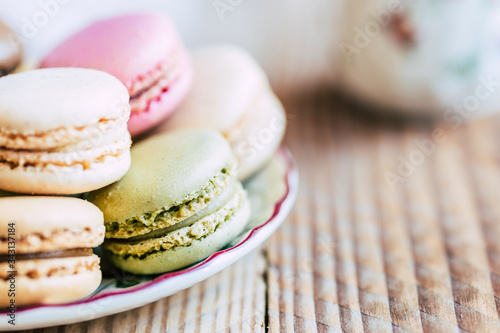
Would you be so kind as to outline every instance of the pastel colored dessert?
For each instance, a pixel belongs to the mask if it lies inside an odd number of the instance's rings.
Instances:
[[[250,210],[246,193],[236,179],[237,165],[228,143],[220,134],[206,130],[186,130],[178,131],[148,139],[138,143],[132,149],[132,164],[129,172],[118,182],[90,194],[89,200],[98,206],[104,213],[106,232],[106,240],[103,246],[113,264],[126,271],[138,274],[153,274],[175,270],[200,261],[226,245],[242,232],[249,218]]]
[[[41,69],[10,75],[0,78],[0,189],[11,192],[37,194],[76,194],[101,188],[121,178],[130,167],[130,135],[127,130],[127,122],[130,112],[127,90],[120,81],[106,73],[90,69],[66,68]]]
[[[173,24],[163,16],[155,14],[134,14],[96,22],[68,39],[52,51],[41,63],[41,67],[81,67],[97,69],[107,72],[121,80],[127,88],[131,97],[131,116],[128,124],[130,133],[134,136],[143,132],[158,124],[174,110],[186,95],[192,80],[192,66],[188,55]]]
[[[0,22],[0,77],[11,73],[19,66],[22,61],[23,52],[22,48],[21,41],[17,35],[6,25],[2,22]]]
[[[0,223],[3,227],[0,230],[0,306],[7,307],[15,299],[15,306],[68,303],[89,296],[101,283],[100,258],[92,253],[92,248],[98,246],[103,242],[105,230],[103,223],[103,216],[97,207],[81,199],[62,197],[13,197],[9,198],[0,198]],[[11,271],[16,271],[14,278]],[[14,283],[14,289],[10,283]]]
[[[193,85],[187,97],[173,116],[155,130],[155,134],[182,128],[206,128],[218,131],[228,139],[239,162],[239,179],[244,180],[261,168],[273,155],[278,148],[284,135],[286,122],[283,107],[270,88],[266,75],[257,63],[245,50],[232,46],[216,46],[200,50],[193,55],[195,74]]]

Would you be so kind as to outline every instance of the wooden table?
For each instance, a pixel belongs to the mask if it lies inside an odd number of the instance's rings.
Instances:
[[[500,116],[460,125],[454,129],[445,124],[433,124],[418,119],[411,122],[373,116],[346,102],[341,102],[329,92],[315,92],[307,95],[287,100],[289,128],[286,140],[299,165],[301,186],[295,207],[284,224],[263,247],[224,271],[189,289],[167,298],[131,311],[87,322],[38,331],[49,332],[329,332],[374,332],[469,331],[500,332]]]

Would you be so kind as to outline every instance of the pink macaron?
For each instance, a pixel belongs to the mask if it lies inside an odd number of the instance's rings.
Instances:
[[[41,67],[80,67],[97,69],[108,73],[118,78],[127,88],[130,95],[131,115],[128,125],[130,133],[134,136],[146,131],[159,123],[175,110],[188,91],[192,80],[192,66],[190,58],[180,38],[174,25],[162,15],[154,14],[133,14],[100,21],[96,22],[69,38],[53,50],[41,63]]]

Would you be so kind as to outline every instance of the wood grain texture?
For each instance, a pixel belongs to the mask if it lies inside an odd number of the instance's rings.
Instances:
[[[286,100],[289,128],[286,140],[299,165],[301,184],[296,204],[290,216],[264,247],[217,275],[183,292],[138,309],[84,323],[38,331],[41,332],[374,332],[500,332],[500,139],[500,116],[462,124],[456,128],[419,119],[404,121],[375,116],[327,92],[318,92]],[[393,185],[387,178],[391,173],[402,178]],[[440,133],[438,142],[433,139]]]
[[[291,119],[287,139],[301,171],[301,189],[296,206],[289,220],[268,243],[269,277],[268,287],[270,332],[308,331],[383,332],[440,332],[461,331],[500,332],[499,307],[500,227],[498,197],[500,174],[500,149],[496,133],[500,126],[500,117],[465,123],[456,128],[422,119],[404,121],[372,115],[348,102],[339,103],[331,94],[320,94],[309,99],[289,102],[287,110],[297,117]],[[388,173],[400,176],[401,180],[392,187],[387,178]],[[313,290],[313,307],[306,303],[309,290]],[[443,138],[437,143],[433,138],[437,129]],[[413,162],[406,168],[401,166],[403,160]],[[304,313],[307,307],[314,308],[314,314]]]

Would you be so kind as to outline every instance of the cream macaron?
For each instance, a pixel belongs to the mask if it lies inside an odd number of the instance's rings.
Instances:
[[[132,147],[132,164],[129,172],[119,181],[103,189],[91,193],[88,199],[95,204],[103,211],[106,229],[106,240],[103,246],[112,263],[123,270],[138,274],[153,274],[175,270],[198,262],[226,245],[244,230],[250,214],[249,202],[242,186],[237,180],[237,164],[227,141],[217,132],[206,130],[179,130],[140,142]]]
[[[278,148],[283,138],[286,123],[284,109],[270,87],[267,77],[256,61],[243,49],[233,46],[214,46],[194,52],[193,57],[195,75],[193,85],[188,95],[175,114],[154,131],[159,133],[182,128],[206,128],[220,132],[228,139],[239,162],[239,179],[244,180],[261,168],[273,155]]]
[[[43,194],[76,194],[101,188],[121,178],[130,167],[130,135],[127,130],[127,121],[130,114],[129,98],[127,90],[123,84],[111,75],[96,70],[72,68],[55,68],[34,70],[7,76],[0,78],[0,189],[20,193]]]
[[[17,306],[40,304],[55,304],[72,302],[87,296],[95,290],[101,283],[100,258],[92,253],[92,248],[98,246],[103,242],[105,231],[102,212],[92,204],[81,199],[65,197],[35,197],[20,197],[0,198],[0,224],[4,227],[0,229],[0,306],[8,306],[13,303]]]

